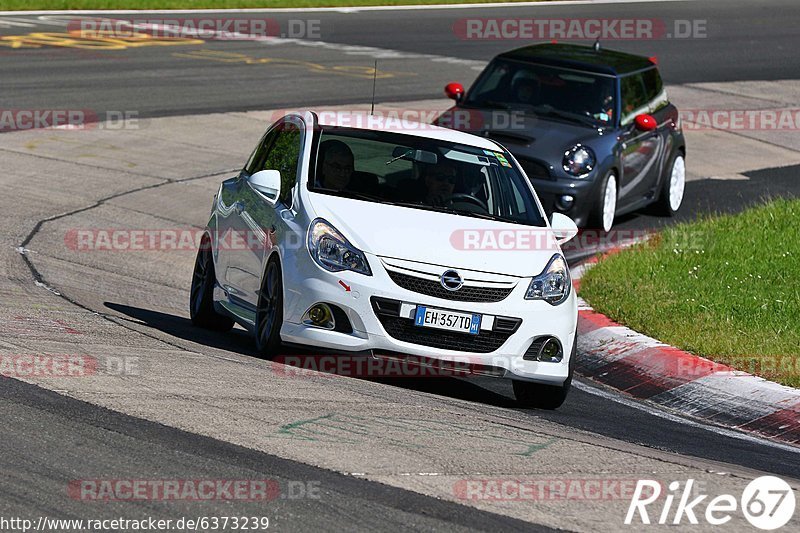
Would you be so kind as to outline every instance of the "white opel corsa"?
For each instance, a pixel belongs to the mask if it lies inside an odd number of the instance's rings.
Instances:
[[[572,220],[556,213],[549,222],[525,174],[509,152],[491,140],[435,126],[408,123],[352,128],[341,119],[322,121],[313,111],[287,115],[270,127],[238,176],[224,181],[219,188],[195,264],[190,303],[191,319],[197,326],[226,331],[238,323],[255,335],[258,348],[265,356],[275,356],[282,344],[302,345],[377,358],[423,358],[443,365],[466,361],[480,373],[513,379],[514,394],[521,406],[556,408],[563,403],[571,383],[576,354],[577,304],[568,267],[559,246],[577,234]]]

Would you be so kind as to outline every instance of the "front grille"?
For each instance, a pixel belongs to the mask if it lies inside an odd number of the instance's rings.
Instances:
[[[517,158],[519,163],[522,167],[526,174],[531,179],[550,180],[554,179],[546,166],[538,162],[524,158]]]
[[[381,298],[373,297],[371,301],[377,317],[386,331],[391,337],[404,342],[440,349],[465,352],[484,353],[490,353],[500,348],[513,333],[520,327],[522,320],[518,318],[504,317],[496,317],[493,331],[482,330],[476,335],[420,327],[414,325],[413,319],[397,316],[400,309],[400,302]]]
[[[478,335],[474,335],[430,329],[415,326],[413,320],[399,317],[393,317],[385,315],[378,315],[379,320],[389,335],[394,338],[401,341],[434,348],[465,352],[488,353],[497,350],[511,335],[510,333],[492,332],[481,331]]]
[[[537,360],[541,349],[547,337],[540,337],[535,339],[523,356],[523,359],[528,360]]]
[[[387,270],[391,279],[399,286],[411,291],[438,298],[454,301],[477,302],[498,302],[503,300],[513,291],[513,287],[496,288],[484,287],[463,286],[457,291],[450,291],[444,288],[439,281],[421,278],[393,271]]]

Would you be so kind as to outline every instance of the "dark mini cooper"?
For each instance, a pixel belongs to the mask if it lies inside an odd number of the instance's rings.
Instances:
[[[447,84],[445,91],[457,104],[437,118],[436,124],[482,135],[501,143],[514,155],[532,183],[547,213],[560,212],[570,216],[579,226],[610,230],[616,217],[654,203],[664,215],[674,215],[682,204],[685,182],[685,143],[677,108],[670,104],[654,59],[603,49],[597,43],[593,46],[565,44],[537,44],[509,51],[494,58],[467,93],[459,83]]]

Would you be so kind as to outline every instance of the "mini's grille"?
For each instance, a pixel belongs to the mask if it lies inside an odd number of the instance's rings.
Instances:
[[[450,291],[444,288],[439,281],[421,278],[393,271],[387,270],[391,279],[399,286],[411,291],[430,296],[453,301],[478,302],[498,302],[503,300],[513,291],[513,287],[496,288],[484,287],[462,286],[458,291]]]
[[[522,167],[528,177],[532,179],[549,180],[554,179],[551,174],[548,168],[544,165],[535,161],[523,158],[518,158],[518,162]]]

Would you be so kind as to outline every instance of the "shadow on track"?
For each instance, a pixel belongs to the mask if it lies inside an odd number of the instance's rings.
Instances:
[[[220,349],[256,358],[263,358],[255,349],[253,338],[242,329],[237,328],[225,333],[209,331],[193,325],[190,319],[162,312],[110,302],[104,302],[105,307],[168,335],[216,349]],[[480,384],[489,380],[496,381],[496,378],[476,377],[453,378],[449,377],[376,377],[350,376],[359,379],[364,379],[406,389],[505,408],[516,408],[509,386],[507,395],[484,388]],[[306,356],[336,353],[331,351],[325,352],[313,348],[287,347],[282,348],[281,355],[295,355]]]

